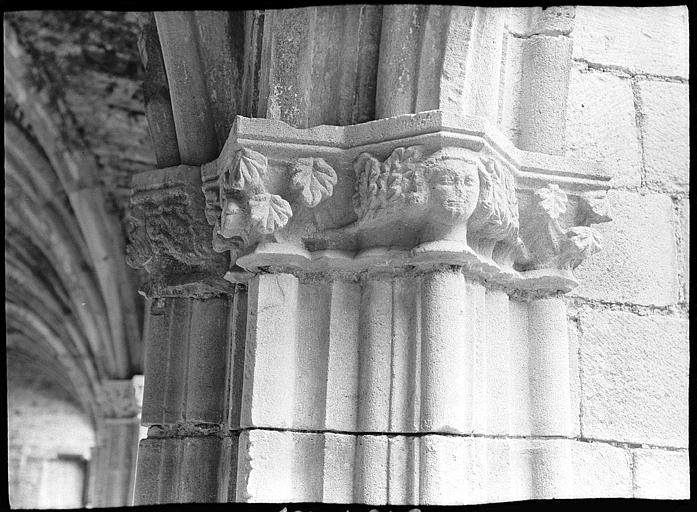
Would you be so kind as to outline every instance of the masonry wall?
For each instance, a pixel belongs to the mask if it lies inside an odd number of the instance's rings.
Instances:
[[[567,155],[600,160],[613,176],[609,200],[613,222],[596,226],[604,236],[603,252],[583,263],[576,271],[581,285],[567,297],[571,346],[570,357],[577,434],[581,441],[592,443],[607,483],[636,497],[679,498],[689,497],[688,432],[689,188],[688,15],[685,6],[650,8],[581,7],[577,7],[573,39],[573,58],[567,107]]]

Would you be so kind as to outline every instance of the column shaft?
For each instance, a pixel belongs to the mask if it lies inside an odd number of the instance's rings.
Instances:
[[[95,450],[92,469],[95,473],[95,478],[92,497],[92,504],[96,507],[112,507],[129,506],[133,504],[133,495],[136,465],[136,457],[139,437],[140,423],[138,417],[131,419],[123,419],[107,420],[98,435],[100,439]]]
[[[392,280],[368,280],[363,283],[360,310],[359,336],[360,342],[359,354],[360,362],[358,417],[358,430],[362,432],[386,432],[389,426],[390,393],[392,356],[391,352],[392,332]]]
[[[151,426],[147,439],[141,440],[138,458],[137,481],[134,501],[136,505],[179,502],[215,502],[218,494],[218,471],[222,440],[217,434],[228,419],[229,395],[225,393],[229,352],[228,320],[235,302],[226,296],[206,299],[182,298],[165,298],[153,301],[146,336],[144,389],[142,419],[143,425]]]
[[[421,358],[421,431],[434,432],[466,433],[472,430],[472,388],[473,352],[472,325],[475,319],[467,317],[467,306],[470,299],[464,277],[460,272],[446,271],[435,271],[424,276],[421,288],[422,321],[421,334],[422,353]]]
[[[565,302],[560,297],[532,301],[528,306],[528,320],[530,384],[530,395],[532,399],[531,420],[532,435],[540,436],[569,436],[571,431],[569,366],[568,355],[568,333]]]

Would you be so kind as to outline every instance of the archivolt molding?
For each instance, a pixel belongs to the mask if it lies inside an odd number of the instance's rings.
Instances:
[[[600,248],[600,234],[588,225],[609,220],[598,208],[610,179],[587,162],[518,150],[482,117],[459,117],[438,110],[343,127],[323,126],[299,130],[279,121],[238,117],[218,159],[200,166],[206,223],[213,226],[209,245],[216,252],[230,253],[231,262],[226,278],[232,282],[268,268],[296,273],[416,272],[442,265],[460,265],[465,273],[510,290],[568,291],[577,284],[571,270]],[[156,189],[154,173],[161,172],[161,178],[195,172],[196,167],[179,167],[141,174],[134,181],[134,207],[138,206],[143,183]],[[152,203],[148,215],[155,215],[163,205]]]
[[[100,414],[100,408],[96,398],[99,387],[99,377],[92,358],[87,356],[75,357],[76,348],[64,346],[59,340],[65,339],[76,332],[68,323],[60,324],[48,324],[26,307],[9,302],[6,303],[7,323],[6,349],[18,351],[28,354],[37,367],[46,368],[53,368],[49,375],[59,374],[71,384],[65,387],[74,394],[77,402],[81,404],[96,426]],[[31,367],[25,369],[31,372]]]
[[[58,98],[49,105],[46,101],[49,85],[36,78],[42,72],[24,51],[9,26],[5,24],[7,35],[5,50],[6,119],[5,160],[6,195],[5,214],[6,240],[6,293],[7,347],[26,352],[36,359],[38,368],[54,367],[70,382],[78,401],[96,425],[102,415],[98,395],[102,380],[129,375],[140,366],[140,336],[131,287],[117,238],[118,224],[105,210],[104,195],[95,178],[96,163],[81,144],[64,104]]]
[[[92,294],[92,299],[87,302],[93,310],[85,314],[77,312],[87,324],[99,324],[87,334],[93,344],[105,346],[109,354],[106,372],[109,377],[125,376],[140,364],[140,334],[134,292],[122,255],[124,247],[117,219],[106,211],[104,194],[96,175],[98,164],[87,150],[67,106],[45,75],[44,71],[25,50],[9,23],[5,22],[5,103],[18,118],[4,124],[11,129],[5,145],[13,156],[6,161],[9,173],[23,194],[10,199],[16,200],[19,207],[10,213],[18,229],[27,230],[58,268],[62,279],[72,273],[79,277],[82,293]],[[73,257],[67,258],[65,253],[59,254],[61,245]],[[58,205],[56,197],[66,197],[66,202]],[[47,215],[47,204],[56,216]],[[31,138],[27,137],[26,131],[31,131]]]

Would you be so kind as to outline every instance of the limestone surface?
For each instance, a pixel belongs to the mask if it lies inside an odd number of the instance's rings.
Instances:
[[[597,160],[612,174],[612,187],[637,187],[641,185],[642,163],[632,86],[629,78],[622,78],[610,73],[597,72],[584,66],[574,66],[571,71],[570,78],[568,106],[566,116],[566,150],[569,155]]]
[[[686,450],[673,451],[650,449],[637,449],[631,451],[634,458],[634,496],[638,498],[659,499],[685,499],[690,497],[690,485],[689,454]]]
[[[652,193],[639,193],[611,190],[607,195],[608,207],[614,222],[597,227],[605,241],[602,258],[590,260],[579,266],[576,272],[580,279],[580,286],[570,293],[582,297],[609,302],[630,303],[643,305],[664,306],[677,303],[678,297],[677,260],[673,220],[673,206],[669,196]]]
[[[573,57],[596,65],[621,68],[633,73],[644,73],[675,77],[688,78],[688,15],[686,6],[656,7],[619,7],[579,6],[576,11],[575,28],[572,34],[574,41]]]
[[[688,320],[658,315],[640,316],[630,312],[586,309],[580,313],[580,359],[582,380],[581,415],[581,435],[588,438],[682,448],[687,447],[688,411]]]
[[[424,5],[349,5],[280,10],[159,12],[137,18],[129,14],[13,14],[11,22],[21,35],[6,46],[9,205],[9,345],[31,348],[25,359],[44,352],[59,382],[78,383],[87,404],[91,388],[102,392],[94,410],[101,415],[91,469],[93,505],[115,505],[129,498],[138,420],[149,429],[139,446],[135,503],[219,502],[352,503],[371,505],[456,505],[536,499],[615,497],[679,498],[688,495],[687,438],[689,203],[687,12],[684,7],[641,9],[574,6],[514,9]],[[139,289],[147,297],[142,419],[134,409],[128,362],[141,352],[102,340],[110,330],[138,348],[114,306],[115,289],[130,286],[106,265],[112,257],[105,212],[127,213],[128,263],[151,275]],[[37,88],[52,94],[48,100],[25,83],[32,60],[21,52],[22,32],[39,41],[33,55],[61,87]],[[158,168],[149,154],[134,76],[138,52],[145,70],[143,97]],[[65,132],[84,141],[92,160],[64,151],[56,136]],[[34,275],[45,266],[68,278],[64,289]],[[113,24],[144,31],[120,48]],[[49,162],[39,153],[21,109],[30,114]],[[100,29],[86,36],[66,30],[65,20]],[[36,465],[26,465],[26,479],[37,479]],[[56,220],[71,217],[76,212],[79,228]],[[85,243],[65,243],[84,229]],[[45,255],[25,261],[27,248]],[[74,329],[74,316],[84,320],[85,329]],[[137,172],[128,191],[122,180]],[[30,207],[17,198],[36,195]]]
[[[657,190],[676,191],[689,191],[690,148],[688,84],[663,82],[651,80],[641,80],[637,85],[641,121],[642,141],[646,170],[645,180],[648,186]]]

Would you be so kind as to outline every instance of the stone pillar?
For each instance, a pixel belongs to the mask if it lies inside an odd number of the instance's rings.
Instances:
[[[105,381],[102,386],[100,397],[102,416],[98,426],[96,444],[93,450],[90,465],[90,505],[94,507],[119,507],[132,505],[136,466],[136,457],[140,432],[140,414],[142,399],[143,378],[139,375],[130,379]]]
[[[211,156],[211,125],[214,109],[205,100],[209,77],[191,48],[199,15],[157,14],[157,26],[173,97],[174,121],[184,164],[135,175],[133,182],[130,263],[150,271],[142,292],[152,298],[146,347],[143,423],[150,428],[140,446],[135,504],[178,502],[306,502],[449,505],[561,496],[570,459],[542,437],[568,437],[569,390],[564,312],[558,296],[577,285],[571,270],[600,247],[597,234],[588,224],[608,220],[594,212],[585,192],[606,190],[609,178],[591,165],[532,148],[516,149],[496,127],[499,93],[503,13],[490,9],[429,6],[349,7],[338,9],[316,8],[258,13],[245,18],[245,110],[264,118],[236,116],[218,155]],[[355,49],[357,60],[335,58],[343,44]],[[187,104],[188,85],[196,98]]]
[[[230,129],[230,112],[239,98],[239,78],[234,63],[233,39],[241,32],[230,15],[208,12],[162,12],[147,18],[140,48],[146,70],[146,111],[160,167],[188,164],[144,173],[133,180],[133,213],[128,254],[129,265],[147,270],[150,277],[140,291],[150,299],[146,313],[145,374],[142,421],[149,434],[140,443],[135,503],[214,502],[219,492],[216,475],[223,445],[229,454],[231,438],[220,439],[221,424],[240,412],[226,408],[226,403],[238,401],[241,393],[240,372],[231,375],[228,363],[239,366],[244,345],[233,345],[229,341],[245,332],[245,323],[246,285],[237,286],[221,278],[228,269],[228,256],[213,252],[210,229],[207,224],[198,165],[216,156]]]
[[[519,147],[524,150],[559,155],[564,153],[566,112],[572,47],[572,33],[575,7],[547,7],[534,21],[531,28],[532,35],[525,41],[522,58],[522,80]],[[530,389],[533,411],[531,435],[544,437],[569,437],[571,433],[571,401],[569,381],[568,337],[566,307],[562,297],[548,297],[541,299],[533,299],[528,303],[529,363],[534,370],[531,376]],[[539,448],[534,448],[533,472],[536,483],[534,494],[536,498],[559,498],[573,495],[571,484],[571,460],[568,443],[540,443]],[[559,194],[559,204],[566,208],[566,198]],[[555,219],[565,211],[549,211]]]
[[[151,299],[147,322],[145,357],[145,386],[143,399],[142,424],[149,428],[147,437],[140,444],[135,504],[169,502],[197,502],[216,501],[217,483],[206,476],[217,471],[221,440],[215,436],[227,415],[225,407],[226,370],[229,317],[237,296],[246,301],[245,293],[220,277],[226,268],[225,257],[212,252],[197,167],[180,166],[169,169],[146,172],[136,177],[132,203],[134,216],[128,258],[130,264],[148,269],[151,278],[143,287],[143,292]]]

